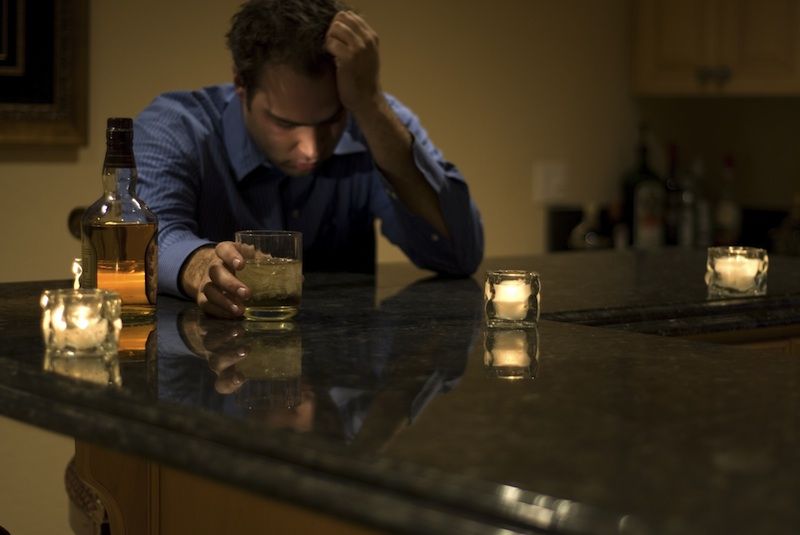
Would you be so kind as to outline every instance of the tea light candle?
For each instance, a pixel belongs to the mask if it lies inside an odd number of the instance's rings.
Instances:
[[[79,350],[89,349],[101,345],[104,341],[108,333],[108,327],[107,322],[102,320],[90,307],[79,305],[70,310],[72,326],[64,319],[65,307],[61,305],[53,310],[51,323],[53,330],[53,342],[56,347],[62,348],[69,347]]]
[[[714,268],[718,276],[720,285],[729,288],[741,291],[745,291],[755,285],[755,278],[759,270],[760,260],[753,258],[748,258],[741,256],[733,256],[729,257],[715,259]]]
[[[523,280],[506,280],[498,283],[494,286],[495,294],[493,301],[497,318],[512,320],[522,320],[526,318],[529,306],[528,302],[531,294],[531,287]]]

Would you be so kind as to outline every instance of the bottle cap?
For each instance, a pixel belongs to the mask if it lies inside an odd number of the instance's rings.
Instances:
[[[131,168],[135,167],[134,157],[132,152],[133,128],[133,122],[131,118],[121,117],[112,117],[107,119],[106,140],[107,149],[103,167],[110,168]]]
[[[107,129],[114,130],[133,130],[133,119],[126,117],[112,117],[107,119]]]

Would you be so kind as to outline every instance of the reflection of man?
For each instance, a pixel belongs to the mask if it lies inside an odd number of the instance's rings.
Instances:
[[[463,178],[432,144],[413,113],[380,89],[378,37],[360,15],[344,10],[337,0],[250,0],[235,16],[227,40],[234,59],[234,84],[192,92],[166,94],[156,99],[136,120],[135,151],[140,174],[140,195],[160,217],[160,291],[195,299],[205,312],[220,317],[240,317],[250,290],[233,274],[243,267],[242,256],[230,241],[235,231],[247,228],[299,230],[303,233],[305,270],[373,272],[375,258],[374,218],[382,219],[382,232],[420,266],[445,274],[465,275],[473,273],[483,256],[482,225]]]
[[[325,279],[347,287],[350,298],[346,310],[326,297],[327,287],[308,296],[315,314],[303,316],[311,321],[299,321],[293,330],[284,333],[247,330],[248,325],[217,320],[200,314],[196,307],[186,304],[183,313],[168,306],[179,302],[165,299],[159,310],[159,397],[186,404],[203,406],[231,415],[241,415],[264,423],[269,428],[286,428],[341,440],[371,451],[384,446],[398,430],[414,420],[431,400],[454,387],[463,373],[469,349],[475,336],[481,301],[480,289],[472,279],[421,281],[410,286],[375,307],[372,276],[324,275]],[[408,309],[417,309],[430,298],[430,285],[446,285],[446,296],[440,309],[431,310],[424,325],[409,317]],[[447,321],[447,329],[437,326]]]

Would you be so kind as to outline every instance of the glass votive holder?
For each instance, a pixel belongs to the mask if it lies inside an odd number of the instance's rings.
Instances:
[[[485,283],[484,308],[487,325],[493,328],[523,328],[536,326],[539,319],[540,307],[540,279],[538,273],[530,271],[518,270],[494,270],[487,272]]]
[[[708,247],[707,266],[705,278],[709,297],[733,297],[766,295],[767,289],[768,255],[766,250],[758,248],[733,246]]]
[[[484,335],[484,367],[490,375],[505,379],[520,379],[535,378],[538,368],[539,351],[538,328],[530,329],[486,329]]]
[[[108,358],[117,354],[119,333],[122,325],[121,318],[121,301],[118,294],[100,289],[58,289],[45,291],[41,294],[40,303],[42,310],[42,331],[47,357],[52,358],[73,357]]]

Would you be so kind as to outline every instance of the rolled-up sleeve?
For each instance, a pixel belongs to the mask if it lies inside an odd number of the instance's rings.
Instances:
[[[186,297],[182,291],[179,279],[181,268],[186,260],[193,251],[212,242],[198,237],[198,227],[196,215],[199,186],[196,165],[197,158],[189,156],[195,151],[196,141],[190,133],[192,129],[185,128],[181,123],[191,119],[167,95],[158,98],[138,116],[135,122],[134,150],[139,178],[137,190],[140,198],[157,214],[159,226],[158,238],[159,246],[159,258],[158,277],[160,292],[179,297]]]
[[[464,276],[473,274],[483,259],[484,243],[483,228],[479,212],[469,193],[467,184],[455,165],[445,160],[442,154],[432,143],[416,116],[394,98],[387,96],[390,105],[413,137],[412,151],[415,164],[437,195],[441,212],[450,235],[447,239],[422,218],[410,212],[398,198],[387,179],[382,176],[382,186],[375,196],[376,215],[382,220],[382,232],[389,240],[402,249],[416,266],[443,274]]]

